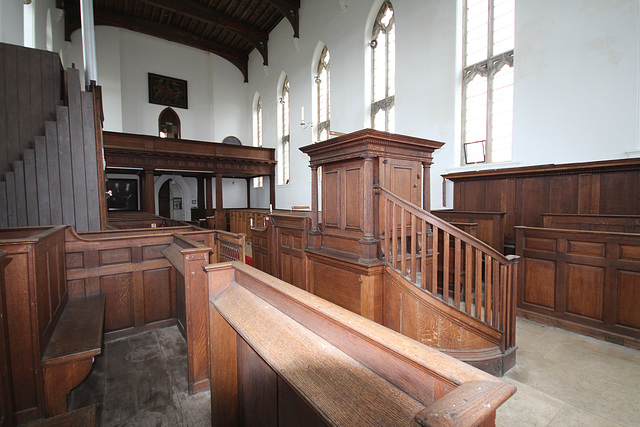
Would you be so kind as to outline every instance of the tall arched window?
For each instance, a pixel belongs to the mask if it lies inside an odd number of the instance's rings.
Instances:
[[[393,8],[389,1],[385,0],[378,14],[374,24],[370,46],[372,50],[372,80],[371,126],[375,129],[391,132],[395,132],[395,116],[394,109],[395,87],[395,22]]]
[[[180,120],[178,116],[172,108],[167,107],[160,113],[158,122],[159,128],[159,134],[160,138],[167,138],[180,139]]]
[[[280,100],[281,108],[282,125],[281,154],[280,178],[279,182],[281,185],[290,183],[290,89],[288,77],[285,77],[281,90],[281,96]]]
[[[463,40],[462,123],[462,164],[490,162],[502,162],[511,160],[513,110],[513,70],[515,14],[515,0],[465,0],[463,12],[464,34]]]
[[[254,141],[253,145],[257,147],[263,147],[263,123],[262,102],[260,97],[258,94],[257,98],[254,111],[255,116],[254,117],[255,128],[254,137]],[[253,184],[254,188],[263,188],[263,177],[258,177],[253,179]]]
[[[317,141],[324,141],[328,139],[328,133],[330,129],[330,56],[327,47],[325,46],[322,52],[318,63],[315,81],[317,88]]]

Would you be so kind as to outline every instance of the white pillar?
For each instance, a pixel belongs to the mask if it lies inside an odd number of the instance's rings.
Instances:
[[[81,24],[83,51],[84,72],[85,80],[85,86],[88,87],[91,81],[97,81],[97,65],[95,41],[95,32],[94,23],[93,4],[93,0],[81,0]]]

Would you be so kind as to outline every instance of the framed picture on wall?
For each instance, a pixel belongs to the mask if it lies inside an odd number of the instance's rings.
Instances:
[[[148,73],[149,99],[149,103],[188,109],[188,102],[187,81],[175,78]]]
[[[138,211],[138,181],[134,179],[117,179],[109,178],[106,183],[107,197],[107,202],[108,210]]]

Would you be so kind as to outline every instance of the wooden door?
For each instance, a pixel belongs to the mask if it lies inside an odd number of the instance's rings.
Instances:
[[[421,163],[414,161],[389,158],[386,158],[381,160],[380,169],[380,181],[381,185],[400,197],[418,206],[422,206],[421,188],[422,170]]]
[[[161,217],[170,218],[171,216],[171,207],[170,205],[171,201],[170,192],[170,182],[168,179],[161,187],[159,191],[158,198],[158,204],[159,214]]]

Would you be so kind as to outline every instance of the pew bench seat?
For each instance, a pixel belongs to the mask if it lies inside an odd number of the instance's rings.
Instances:
[[[95,356],[101,353],[105,307],[105,295],[96,295],[86,297],[70,298],[63,311],[40,362],[44,386],[45,413],[48,418],[67,412],[67,396],[70,391],[84,380],[89,373]]]

